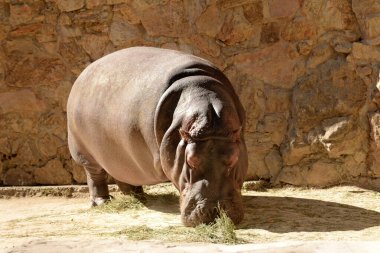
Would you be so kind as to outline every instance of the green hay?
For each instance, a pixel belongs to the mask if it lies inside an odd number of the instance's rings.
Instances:
[[[144,193],[142,194],[132,194],[130,195],[118,194],[112,199],[108,202],[102,205],[94,207],[93,210],[98,211],[110,213],[121,212],[129,210],[138,210],[144,208],[145,206],[149,208],[149,207],[154,205],[167,206],[177,206],[179,202],[179,197],[177,193],[173,192],[169,192],[167,193],[162,193],[156,194],[152,193],[148,194]]]
[[[205,242],[212,243],[235,244],[243,242],[236,237],[235,226],[224,210],[218,208],[219,212],[219,217],[215,219],[214,223],[208,225],[202,224],[194,228],[192,228],[181,226],[171,226],[160,228],[152,228],[145,225],[128,227],[120,231],[109,233],[104,233],[100,235],[108,237],[120,236],[128,238],[130,240],[155,240],[177,242]],[[94,207],[93,210],[102,212],[115,213],[131,210],[138,210],[146,207],[155,206],[165,206],[169,209],[178,210],[179,197],[177,192],[173,191],[163,191],[159,193],[155,193],[148,191],[150,192],[139,195],[116,195],[115,198],[101,206]]]
[[[210,225],[203,224],[193,228],[178,226],[171,226],[163,228],[151,228],[145,225],[139,226],[133,226],[120,231],[106,234],[102,236],[121,236],[126,237],[130,240],[155,240],[177,242],[206,242],[211,243],[234,244],[244,242],[236,237],[235,227],[232,221],[223,210],[220,213],[220,217],[216,219],[214,223]]]
[[[144,208],[144,206],[138,196],[132,195],[120,195],[106,203],[102,205],[94,207],[93,210],[103,212],[111,213],[115,213],[125,211],[131,209],[135,210]]]
[[[196,227],[197,234],[202,236],[202,238],[207,238],[213,243],[237,244],[239,241],[236,236],[235,230],[235,226],[233,222],[227,215],[225,211],[221,210],[219,212],[219,216],[212,225],[205,225],[203,224]]]

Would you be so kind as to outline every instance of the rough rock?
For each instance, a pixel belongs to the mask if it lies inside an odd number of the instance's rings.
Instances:
[[[309,144],[305,141],[296,139],[295,137],[291,136],[288,141],[288,142],[283,144],[281,148],[281,151],[285,165],[295,165],[299,163],[305,157],[313,153]]]
[[[3,183],[3,163],[0,159],[0,185],[4,184]]]
[[[249,40],[254,33],[255,27],[251,25],[249,21],[245,18],[243,9],[239,8],[232,13],[227,14],[225,20],[224,24],[221,29],[221,30],[217,36],[217,39],[221,41],[227,45],[232,45]]]
[[[64,145],[66,143],[59,138],[53,135],[46,135],[38,139],[37,143],[37,147],[42,155],[48,157],[54,157],[57,153],[57,151],[59,147]]]
[[[352,0],[352,8],[356,15],[360,17],[360,16],[373,14],[378,13],[380,13],[380,2],[377,0]]]
[[[84,50],[84,49],[77,44],[76,40],[70,40],[68,41],[63,41],[59,43],[57,50],[61,55],[65,55],[65,58],[63,59],[65,63],[66,68],[69,67],[71,72],[72,72],[76,75],[79,75],[82,70],[90,63],[90,59],[89,57]],[[59,72],[57,73],[61,72],[64,67],[60,68],[58,68]],[[51,66],[53,67],[57,67],[56,64]],[[65,78],[60,79],[61,80]]]
[[[215,4],[209,6],[197,20],[196,22],[196,26],[199,32],[202,34],[208,35],[210,37],[215,37],[220,31],[222,27],[224,22],[225,15],[224,13],[219,11],[219,10]]]
[[[326,43],[316,46],[313,50],[312,50],[309,58],[307,61],[307,67],[310,68],[314,68],[318,66],[319,64],[323,63],[328,60],[333,56],[333,51],[331,47]]]
[[[187,19],[187,15],[185,15],[185,9],[182,1],[178,0],[172,0],[174,1],[169,1],[165,4],[154,2],[141,10],[140,9],[139,15],[142,24],[147,32],[151,36],[156,36],[179,37],[183,37],[191,33],[191,28]]]
[[[340,181],[340,177],[338,169],[336,164],[322,161],[317,161],[319,162],[314,163],[311,167],[307,174],[307,184],[310,186],[315,186],[319,187],[323,186],[327,186],[339,183]]]
[[[278,42],[264,49],[251,53],[243,53],[234,57],[234,63],[239,71],[247,75],[249,75],[261,80],[274,86],[284,88],[291,88],[294,86],[297,75],[296,64],[297,60],[293,58],[297,55],[295,47],[290,44],[283,42]]]
[[[1,138],[0,139],[0,153],[3,157],[2,156],[3,161],[5,158],[6,157],[11,155],[11,146],[9,140],[9,138],[5,137]]]
[[[31,90],[27,89],[22,89],[22,90],[10,92],[6,92],[0,93],[0,112],[1,114],[13,112],[33,113],[34,112],[40,113],[44,112],[47,108],[44,102],[37,98],[35,94]]]
[[[256,129],[258,132],[270,134],[269,135],[272,143],[277,146],[280,146],[283,141],[287,128],[287,118],[284,114],[280,113],[274,113],[272,114],[267,114],[261,119],[259,121],[257,125]]]
[[[0,25],[0,40],[4,40],[8,35],[9,30],[10,32],[10,27],[9,25],[1,24]]]
[[[265,112],[269,113],[282,112],[288,112],[291,106],[292,101],[291,100],[291,92],[285,89],[278,88],[274,88],[270,86],[266,86],[264,91],[263,93],[265,96]]]
[[[313,48],[313,41],[309,40],[303,40],[297,43],[297,49],[300,54],[305,56],[309,54]]]
[[[245,4],[243,5],[242,6],[245,18],[252,24],[255,25],[261,24],[259,23],[262,22],[264,14],[263,11],[263,2],[261,1],[245,1]]]
[[[6,81],[9,86],[26,87],[32,87],[44,85],[54,85],[54,82],[64,79],[67,73],[66,71],[66,67],[60,59],[47,57],[37,57],[27,56],[24,58],[19,59],[15,65],[10,68],[9,75],[6,76]],[[38,65],[38,68],[34,67]],[[29,75],[25,75],[26,72]]]
[[[378,61],[379,58],[380,60],[380,49],[377,47],[366,45],[365,45],[361,43],[353,43],[352,54],[352,55],[355,59],[367,61]]]
[[[280,38],[280,25],[277,23],[273,22],[271,23],[267,23],[262,26],[261,37],[260,43],[266,44],[278,42]]]
[[[23,169],[29,173],[30,167],[36,166],[40,165],[40,162],[42,158],[38,152],[36,148],[35,143],[27,139],[20,138],[18,139],[13,139],[13,142],[11,143],[12,147],[11,155],[6,158],[5,165],[5,170],[9,170],[7,169],[17,167],[17,169]],[[29,180],[25,182],[30,182]],[[28,184],[23,184],[26,185]]]
[[[16,37],[32,35],[36,34],[37,32],[41,30],[42,26],[42,24],[38,23],[32,23],[34,24],[29,24],[21,26],[18,28],[10,32],[10,36],[12,37]]]
[[[365,104],[367,87],[360,77],[351,69],[350,65],[343,61],[345,60],[339,59],[330,60],[319,66],[317,71],[301,79],[293,92],[293,116],[297,124],[307,131],[316,126],[320,120],[331,118],[342,115],[350,115],[355,113]]]
[[[35,117],[39,117],[41,115],[38,113],[25,112],[23,113],[13,113],[3,114],[1,115],[0,128],[5,132],[10,134],[8,135],[4,135],[7,137],[12,138],[12,143],[17,143],[14,138],[18,136],[18,137],[22,138],[22,136],[20,136],[20,133],[24,133],[31,136],[38,132],[35,126],[36,121]]]
[[[270,177],[270,173],[265,163],[265,157],[270,150],[272,149],[273,145],[270,134],[267,133],[255,132],[252,133],[248,132],[245,135],[245,139],[246,143],[250,148],[248,151],[248,161],[251,167],[248,173],[247,178],[269,179]]]
[[[33,177],[30,173],[28,173],[21,168],[13,168],[6,171],[3,177],[3,181],[4,185],[15,186],[31,185],[35,184],[35,181]]]
[[[86,8],[91,9],[101,6],[107,3],[107,0],[86,0],[85,5],[86,3]]]
[[[206,36],[200,36],[195,35],[190,37],[190,43],[197,47],[204,53],[214,57],[218,57],[219,56],[221,52],[220,47],[215,41]]]
[[[126,21],[125,21],[121,15],[116,15],[113,17],[113,21],[110,28],[110,38],[113,44],[117,46],[129,46],[134,43],[140,41],[142,34],[141,30],[136,26],[130,24]],[[95,45],[98,46],[100,45]]]
[[[376,0],[352,0],[352,6],[353,12],[354,12],[359,23],[363,38],[367,40],[373,39],[379,35],[379,28],[378,30],[379,22],[378,15],[380,12],[380,3]]]
[[[83,0],[56,0],[57,2],[58,7],[61,11],[68,12],[69,12],[81,9],[85,4],[85,1]]]
[[[132,6],[134,5],[126,4],[125,5],[121,5],[119,8],[120,12],[125,20],[129,23],[133,25],[137,25],[141,23],[141,20],[136,9]],[[115,6],[114,9],[115,10],[116,10]]]
[[[72,182],[72,178],[70,173],[64,169],[63,165],[62,164],[59,160],[55,159],[48,162],[44,167],[38,168],[34,171],[34,174],[36,183],[41,184],[51,184],[56,185],[69,184]]]
[[[323,184],[367,182],[372,185],[379,182],[377,131],[379,123],[377,116],[380,105],[379,79],[380,49],[380,2],[376,0],[236,0],[204,0],[200,1],[182,0],[155,1],[149,0],[44,0],[12,1],[8,0],[0,2],[0,150],[1,163],[0,179],[11,184],[35,184],[34,172],[46,167],[49,161],[55,161],[55,167],[70,174],[65,182],[83,183],[85,179],[83,170],[73,165],[67,148],[66,103],[72,84],[87,65],[106,54],[131,46],[151,46],[175,49],[205,58],[217,65],[229,78],[247,112],[246,139],[249,156],[248,178],[265,179],[275,183],[323,186]],[[325,171],[326,178],[320,177]],[[340,178],[336,180],[336,170]]]
[[[370,150],[370,154],[368,159],[371,172],[374,177],[380,177],[380,146],[380,112],[376,112],[369,115],[370,125],[371,129]]]
[[[355,19],[355,16],[351,8],[351,0],[339,0],[335,1],[319,1],[325,4],[320,11],[321,17],[319,21],[324,30],[350,30],[354,31],[358,30],[358,26]]]
[[[128,1],[129,0],[106,0],[106,1],[108,5],[112,5],[124,3]]]
[[[344,169],[345,171],[343,176],[354,178],[355,178],[356,181],[359,177],[368,177],[368,173],[366,161],[366,155],[363,156],[364,152],[359,152],[352,156],[347,156],[344,160]]]
[[[103,35],[95,35],[89,34],[91,35],[86,35],[82,36],[80,43],[85,51],[89,54],[92,60],[95,60],[103,56],[105,52],[107,44],[108,44],[109,40],[108,36]],[[115,44],[115,40],[120,42],[120,38],[117,38],[113,37],[114,41],[113,41]],[[113,28],[117,30],[121,28],[115,28],[115,27]]]
[[[365,26],[367,29],[367,36],[370,38],[372,38],[380,36],[380,14],[374,14],[367,16],[365,20]]]
[[[73,179],[74,179],[76,183],[78,183],[82,184],[87,182],[87,179],[85,171],[83,167],[79,165],[75,162],[73,160],[72,165],[72,173]]]
[[[300,1],[298,0],[269,0],[264,3],[268,4],[269,16],[268,18],[281,18],[292,17],[300,7]]]
[[[301,16],[302,17],[296,17],[292,22],[288,22],[281,34],[283,39],[287,41],[292,41],[292,42],[296,41],[311,40],[315,40],[319,32],[319,27],[314,23],[306,18]]]
[[[271,178],[275,180],[278,176],[282,168],[283,163],[282,162],[282,158],[280,153],[278,150],[274,149],[275,150],[271,150],[265,157],[265,163],[269,171]]]
[[[54,42],[56,41],[56,29],[54,25],[48,24],[44,24],[46,25],[42,25],[41,29],[38,30],[36,36],[37,41],[41,43]]]
[[[335,45],[334,50],[339,53],[342,53],[347,54],[351,53],[352,49],[352,43],[345,42],[347,43],[340,43]]]
[[[23,4],[14,5],[10,5],[9,8],[10,16],[9,21],[12,26],[17,26],[15,25],[23,24],[29,22],[33,19],[33,8],[29,4],[25,4],[21,3]]]
[[[287,167],[283,167],[276,181],[279,182],[283,183],[288,184],[299,186],[305,184],[305,181],[302,175],[302,171],[301,171],[300,167],[296,166],[285,166]]]

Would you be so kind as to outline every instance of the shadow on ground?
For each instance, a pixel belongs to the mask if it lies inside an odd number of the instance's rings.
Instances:
[[[169,213],[176,214],[180,215],[179,204],[179,197],[175,195],[168,193],[170,194],[156,194],[152,195],[150,194],[144,193],[142,203],[148,208],[152,210],[164,213]]]
[[[371,227],[380,226],[380,213],[378,212],[354,206],[331,202],[318,200],[288,197],[256,196],[243,196],[243,201],[245,205],[245,217],[242,223],[237,226],[238,229],[261,229],[276,233],[303,232],[322,232],[345,231],[359,231]],[[179,197],[172,194],[158,194],[156,195],[144,194],[145,199],[144,204],[149,209],[164,213],[180,214],[179,207]]]
[[[302,232],[321,232],[344,231],[359,231],[371,227],[380,226],[380,213],[370,210],[348,205],[324,201],[300,198],[284,197],[256,196],[243,196],[245,207],[245,217],[242,223],[238,227],[238,229],[261,229],[277,233]]]

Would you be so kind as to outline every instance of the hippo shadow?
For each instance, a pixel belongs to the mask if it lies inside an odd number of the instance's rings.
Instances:
[[[147,208],[152,210],[164,213],[179,214],[180,214],[179,205],[179,196],[174,195],[169,193],[153,194],[155,195],[151,194],[144,193],[143,197],[142,202]]]
[[[380,213],[378,212],[354,206],[332,202],[317,200],[300,198],[286,197],[258,196],[243,196],[245,207],[245,217],[242,223],[238,225],[238,229],[263,229],[268,231],[277,233],[300,232],[321,232],[344,231],[359,231],[371,227],[380,226]]]

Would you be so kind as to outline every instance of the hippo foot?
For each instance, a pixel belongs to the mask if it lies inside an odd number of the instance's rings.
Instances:
[[[113,198],[113,196],[109,195],[110,196],[102,197],[93,197],[91,200],[91,207],[94,207],[102,205],[112,200]]]

